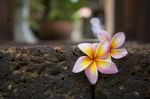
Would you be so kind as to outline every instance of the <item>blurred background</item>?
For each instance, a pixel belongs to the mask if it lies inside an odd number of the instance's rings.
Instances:
[[[27,43],[37,43],[41,41],[50,40],[68,40],[72,41],[77,42],[84,40],[97,39],[94,32],[97,29],[103,29],[109,32],[111,35],[117,32],[124,31],[126,35],[128,41],[133,41],[141,43],[150,43],[150,0],[0,0],[0,41],[3,42]]]

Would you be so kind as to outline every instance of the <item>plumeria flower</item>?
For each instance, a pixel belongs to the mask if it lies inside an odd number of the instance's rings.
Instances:
[[[127,51],[125,48],[119,48],[124,44],[125,40],[125,34],[122,32],[116,33],[113,37],[112,39],[110,35],[108,32],[107,32],[103,30],[101,30],[98,35],[97,35],[100,41],[100,42],[105,41],[106,41],[106,40],[110,42],[110,50],[109,51],[110,55],[108,55],[116,59],[119,59],[127,55],[128,52]]]
[[[113,74],[118,72],[118,70],[115,64],[112,62],[105,59],[108,55],[109,49],[109,42],[105,41],[107,42],[103,41],[105,42],[90,44],[92,43],[83,43],[78,45],[78,48],[88,56],[83,56],[79,57],[74,66],[72,71],[75,73],[78,73],[84,70],[85,70],[85,73],[87,77],[91,84],[95,84],[97,82],[98,76],[98,71],[102,73],[103,74]]]

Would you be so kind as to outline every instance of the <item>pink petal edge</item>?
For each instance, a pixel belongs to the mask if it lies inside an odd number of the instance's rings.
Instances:
[[[112,45],[114,43],[116,44],[111,47],[115,48],[119,48],[120,47],[124,44],[125,40],[125,36],[124,32],[120,32],[116,33],[113,37],[111,43],[112,41]]]
[[[95,57],[101,58],[105,58],[108,57],[109,52],[110,48],[110,42],[106,41],[102,41],[104,42],[99,43],[99,45],[98,45],[95,53]]]
[[[104,74],[114,74],[118,72],[118,69],[116,65],[115,64],[115,63],[108,61],[104,60],[100,60],[100,62],[98,62],[103,64],[97,64],[97,67],[98,71]]]
[[[92,64],[90,63],[86,65],[87,66],[82,66],[82,62],[83,62],[86,57],[87,59],[87,56],[82,56],[78,58],[72,70],[73,73],[78,73],[84,70],[85,69],[89,66],[89,64]]]
[[[98,78],[98,72],[96,67],[96,63],[94,67],[89,66],[86,70],[85,68],[85,73],[90,83],[93,85],[97,82]],[[94,68],[94,73],[93,73],[91,68]]]
[[[124,48],[120,49],[111,49],[111,56],[115,59],[119,59],[125,57],[128,53],[126,49]],[[113,53],[114,51],[114,55]]]
[[[103,30],[101,30],[101,32],[100,30],[98,34],[97,32],[97,36],[100,41],[101,42],[106,40],[110,41],[111,39],[111,37],[109,33]]]
[[[91,43],[82,43],[77,45],[80,50],[90,57],[92,57],[92,56],[94,52],[93,44]]]

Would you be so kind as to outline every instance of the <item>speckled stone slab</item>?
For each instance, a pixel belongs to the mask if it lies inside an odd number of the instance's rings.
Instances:
[[[150,99],[150,49],[131,49],[127,51],[129,51],[129,54],[124,58],[119,60],[115,60],[115,62],[117,65],[119,69],[119,73],[112,75],[100,75],[99,80],[96,86],[95,87],[95,99]]]
[[[85,76],[84,72],[77,74],[72,73],[72,69],[75,62],[78,57],[84,55],[76,46],[48,46],[42,45],[44,46],[18,46],[14,47],[10,46],[0,47],[0,99],[132,99],[150,99],[150,46],[131,46],[127,47],[129,54],[125,58],[118,60],[113,60],[117,65],[119,69],[119,73],[114,75],[103,75],[99,73],[99,80],[95,86],[90,86],[89,82]]]
[[[73,47],[47,47],[41,46],[43,47],[15,47],[0,49],[0,99],[92,99],[92,95],[91,86],[85,77],[85,75],[81,73],[82,74],[76,74],[72,73],[72,68],[76,60],[80,55],[80,51],[77,48]]]

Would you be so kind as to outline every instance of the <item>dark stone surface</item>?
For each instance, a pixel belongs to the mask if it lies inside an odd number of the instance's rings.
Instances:
[[[72,68],[76,60],[80,56],[84,54],[77,49],[79,48],[73,47],[61,46],[57,47],[53,46],[49,47],[45,46],[26,46],[8,47],[10,46],[2,47],[1,45],[0,50],[0,99],[131,99],[129,98],[136,99],[145,99],[143,98],[150,99],[150,46],[135,46],[129,49],[129,54],[125,58],[118,60],[114,60],[117,65],[119,69],[119,73],[114,75],[101,75],[99,72],[99,80],[96,85],[92,87],[85,76],[84,72],[77,74],[72,73]]]
[[[131,49],[130,48],[129,53],[125,58],[119,60],[115,60],[115,62],[117,65],[119,69],[119,73],[112,75],[102,75],[100,74],[99,80],[96,86],[95,87],[95,99],[150,99],[150,49]]]
[[[73,47],[22,47],[18,47],[16,48],[5,48],[0,50],[0,94],[1,98],[0,99],[49,99],[91,99],[92,97],[91,86],[88,82],[84,75],[82,73],[78,74],[76,74],[72,73],[72,68],[76,59],[80,56],[80,52],[77,48]]]

